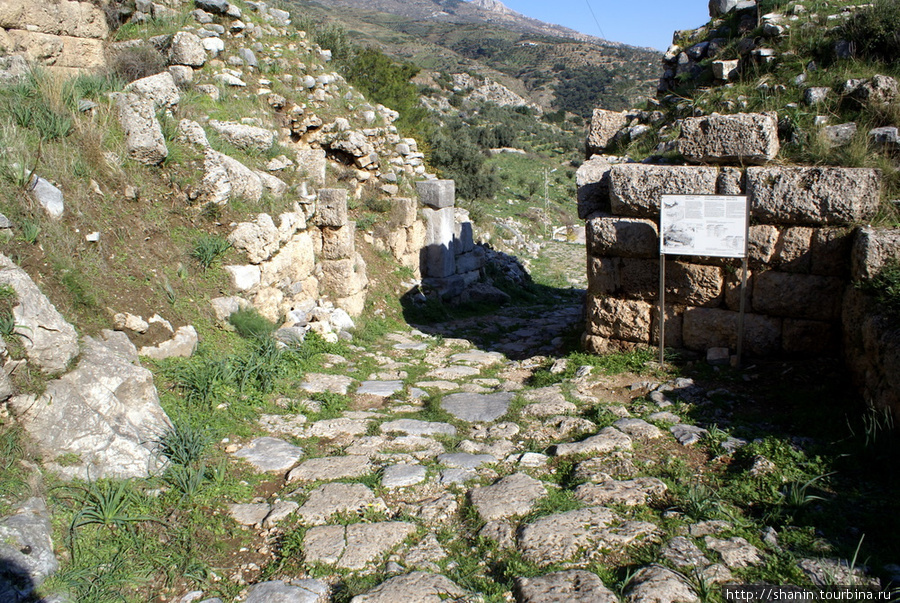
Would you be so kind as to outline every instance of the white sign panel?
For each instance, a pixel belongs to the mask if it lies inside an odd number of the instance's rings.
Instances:
[[[746,258],[747,250],[748,216],[746,196],[680,195],[663,195],[661,199],[660,242],[660,253],[667,255],[688,255],[739,258]]]

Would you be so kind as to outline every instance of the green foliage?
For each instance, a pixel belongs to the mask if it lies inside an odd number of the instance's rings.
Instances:
[[[21,224],[21,239],[25,242],[32,245],[37,244],[41,229],[40,224],[30,220],[23,220]]]
[[[173,375],[176,385],[183,393],[187,402],[192,405],[197,405],[207,408],[211,408],[226,386],[233,383],[234,371],[231,363],[226,360],[209,358],[199,355],[191,361],[175,367]]]
[[[96,307],[98,303],[95,293],[91,290],[89,281],[86,275],[81,272],[76,266],[61,261],[54,264],[54,268],[57,273],[60,283],[68,292],[71,298],[72,303],[77,307],[87,309]]]
[[[82,527],[90,525],[98,525],[114,531],[134,523],[153,520],[153,518],[136,512],[137,502],[137,495],[134,489],[134,484],[130,481],[120,481],[100,480],[78,488],[80,508],[74,515],[70,525],[70,535],[74,539],[76,531]]]
[[[237,333],[243,337],[251,339],[261,339],[270,335],[275,329],[275,325],[270,321],[261,315],[255,308],[249,307],[240,309],[228,316],[228,321],[235,329]]]
[[[164,456],[173,464],[184,466],[193,465],[202,459],[211,441],[208,430],[196,427],[185,421],[174,421],[172,427],[161,436],[157,443],[157,452]]]
[[[493,170],[485,169],[485,157],[480,147],[473,141],[468,126],[460,119],[448,119],[445,127],[435,132],[430,140],[431,152],[431,164],[441,172],[443,176],[455,180],[457,197],[470,200],[492,198],[499,189],[499,181]]]
[[[191,257],[198,262],[202,269],[206,270],[219,261],[231,247],[231,243],[221,236],[205,234],[195,240],[191,253]]]
[[[555,88],[558,108],[585,118],[590,118],[594,109],[598,107],[617,111],[629,108],[633,94],[629,94],[628,81],[624,80],[621,70],[603,66],[584,66],[565,69],[559,73],[560,81]]]
[[[900,263],[894,262],[886,265],[874,278],[857,283],[857,287],[874,298],[879,311],[895,319],[900,319]]]
[[[6,508],[5,501],[11,499],[15,499],[24,494],[27,488],[24,468],[20,462],[25,458],[26,453],[24,440],[26,435],[18,425],[0,424],[0,513],[5,514]]]
[[[894,0],[875,0],[870,5],[857,11],[853,15],[842,27],[842,33],[846,40],[855,45],[857,54],[867,59],[892,63],[900,56],[900,30],[897,25],[900,21],[900,5]]]
[[[54,85],[42,71],[33,71],[23,81],[0,89],[0,113],[4,114],[18,127],[33,131],[43,140],[55,140],[67,137],[72,131],[74,125],[72,117],[59,100],[50,97]]]

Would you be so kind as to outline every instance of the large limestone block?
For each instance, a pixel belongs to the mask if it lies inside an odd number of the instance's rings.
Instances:
[[[600,211],[609,211],[609,171],[613,165],[603,157],[595,156],[582,164],[576,171],[576,178],[578,217],[582,220],[586,219],[594,213]]]
[[[390,220],[392,224],[398,227],[407,228],[411,227],[417,220],[418,216],[418,203],[415,199],[409,198],[393,198],[390,213]]]
[[[607,257],[602,258],[588,257],[588,290],[591,295],[609,295],[631,299],[644,300],[652,300],[658,296],[659,279],[658,260],[635,258]]]
[[[597,108],[593,111],[590,128],[586,142],[586,154],[589,158],[592,154],[602,153],[610,144],[618,132],[628,123],[629,119],[628,115],[623,112],[616,112]]]
[[[852,250],[852,279],[857,280],[867,280],[876,277],[887,264],[900,261],[900,229],[893,229],[865,227],[857,231]]]
[[[848,228],[819,228],[814,231],[811,243],[811,273],[826,276],[837,276],[845,278],[849,275],[853,245],[855,240],[854,231]],[[898,236],[894,249],[900,249],[900,236]]]
[[[109,32],[105,16],[100,7],[93,3],[62,0],[44,3],[27,0],[3,0],[0,4],[0,27],[10,29],[81,38],[105,39]]]
[[[895,414],[900,412],[900,329],[886,317],[879,313],[875,303],[859,289],[849,288],[844,300],[843,311],[843,340],[844,358],[857,385],[860,389],[863,398],[871,401],[878,408],[891,408]]]
[[[366,265],[362,257],[357,253],[353,259],[327,260],[320,262],[319,266],[323,272],[319,279],[320,285],[323,291],[339,298],[349,297],[358,293],[364,289],[368,283],[366,272]]]
[[[667,305],[665,309],[665,346],[672,348],[684,348],[683,331],[683,309],[678,306]],[[658,345],[659,341],[659,312],[658,305],[651,310],[651,344]]]
[[[316,215],[316,224],[319,226],[339,228],[347,224],[348,218],[347,193],[347,189],[321,189],[318,194],[318,205]]]
[[[236,147],[247,151],[264,152],[271,148],[275,141],[275,132],[269,129],[232,122],[223,122],[211,119],[208,124],[225,140]]]
[[[454,208],[446,207],[442,209],[433,209],[429,207],[424,207],[421,212],[425,223],[426,233],[424,251],[424,264],[422,268],[423,276],[433,278],[444,278],[456,274],[454,235],[455,227]]]
[[[746,186],[753,218],[768,223],[819,225],[840,225],[857,223],[871,218],[876,212],[879,204],[881,183],[881,173],[877,170],[865,168],[814,167],[751,167],[746,170]]]
[[[157,466],[158,460],[154,453],[154,443],[171,425],[159,402],[152,374],[137,363],[137,350],[124,333],[104,331],[102,339],[84,338],[84,351],[75,370],[49,383],[41,396],[23,395],[13,397],[9,402],[20,423],[36,443],[48,465],[65,477],[86,479],[147,477]],[[62,455],[73,456],[77,461],[67,460],[64,467],[53,462]]]
[[[196,35],[192,33],[184,31],[179,31],[173,37],[168,52],[168,63],[171,65],[180,65],[198,68],[203,67],[206,62],[207,54],[200,38]]]
[[[29,61],[55,71],[62,71],[65,75],[74,74],[80,71],[102,68],[105,64],[104,45],[101,40],[56,35],[19,30],[7,30],[5,44],[7,52],[23,54]]]
[[[142,78],[132,82],[125,87],[125,92],[133,93],[152,101],[157,107],[171,109],[175,107],[180,101],[180,93],[172,75],[168,70],[154,75]]]
[[[777,265],[778,269],[787,272],[809,272],[812,262],[811,246],[815,229],[807,227],[787,227],[782,230],[772,260],[773,264]]]
[[[618,603],[619,599],[614,593],[606,587],[598,576],[590,572],[582,570],[571,570],[551,573],[542,576],[531,578],[517,578],[515,584],[518,601],[522,603]]]
[[[297,170],[302,175],[310,180],[315,186],[320,186],[325,184],[327,163],[326,158],[326,152],[322,149],[296,149],[295,155],[298,166]]]
[[[667,262],[666,269],[666,301],[676,304],[681,304],[695,306],[707,306],[711,307],[719,305],[723,298],[724,277],[722,267],[693,264],[682,262]]]
[[[252,222],[244,222],[239,224],[228,237],[229,242],[238,250],[246,253],[250,262],[254,264],[258,264],[270,258],[274,252],[278,250],[280,234],[269,214],[262,213]]]
[[[693,350],[704,351],[714,347],[728,347],[736,350],[738,334],[739,312],[709,308],[686,308],[683,318],[683,338],[685,347]],[[759,356],[777,353],[781,347],[781,319],[762,315],[747,313],[745,319],[744,347],[752,354]]]
[[[793,274],[775,271],[755,272],[753,290],[753,304],[755,312],[777,316],[819,320],[833,320],[839,318],[844,285],[841,278],[802,274]]]
[[[233,198],[241,198],[252,203],[258,202],[262,197],[264,187],[259,175],[239,161],[229,156],[209,148],[205,153],[204,162],[204,175],[201,186],[204,195],[212,202],[222,204]]]
[[[658,230],[655,222],[651,220],[630,218],[623,218],[601,214],[596,214],[587,221],[587,245],[589,254],[598,257],[610,256],[648,258],[657,256],[659,252]]]
[[[452,180],[425,180],[417,183],[417,189],[422,205],[438,210],[446,208],[452,208],[455,204],[455,182]]]
[[[777,115],[773,113],[759,114],[745,114],[721,115],[714,112],[712,115],[693,118],[686,118],[682,121],[681,136],[678,142],[678,148],[687,161],[697,163],[765,164],[776,157],[780,148],[778,137]]]
[[[649,343],[650,327],[652,306],[645,302],[604,297],[600,298],[593,297],[588,299],[588,320],[590,333],[608,338],[640,343]]]
[[[322,246],[321,257],[326,260],[346,259],[352,257],[355,252],[355,221],[349,221],[345,226],[338,228],[329,228],[325,227],[321,229],[321,234]],[[405,248],[405,234],[404,232],[403,243]]]
[[[268,261],[264,262],[260,265],[261,273],[261,283],[265,286],[282,286],[302,282],[312,274],[315,262],[313,240],[307,232],[298,233],[287,243]]]
[[[38,288],[25,271],[16,265],[10,258],[0,254],[0,283],[11,287],[16,291],[17,303],[13,308],[13,317],[16,327],[15,331],[24,347],[28,360],[46,373],[56,373],[64,370],[79,351],[78,338],[73,326],[67,322]]]
[[[32,497],[17,506],[13,514],[0,520],[0,558],[3,562],[0,578],[0,600],[12,603],[23,603],[34,600],[33,589],[41,586],[48,577],[56,573],[59,567],[59,563],[54,552],[52,533],[51,514],[42,498]],[[50,598],[38,597],[46,602]]]
[[[838,329],[834,323],[821,321],[785,318],[783,322],[782,337],[782,346],[785,352],[794,353],[820,355],[834,351],[838,340],[837,333]]]
[[[350,603],[396,603],[400,602],[417,603],[438,603],[442,601],[461,600],[467,593],[453,582],[442,575],[417,571],[391,578],[363,594],[353,597]]]
[[[116,95],[116,103],[120,122],[125,132],[127,153],[131,158],[146,165],[158,165],[167,157],[168,153],[161,127],[155,113],[156,109],[153,101],[133,93],[122,93]]]
[[[685,166],[660,166],[640,164],[619,164],[612,167],[609,174],[610,180],[610,195],[612,214],[637,217],[658,218],[660,211],[660,196],[666,194],[682,194],[687,195],[716,194],[718,168]]]

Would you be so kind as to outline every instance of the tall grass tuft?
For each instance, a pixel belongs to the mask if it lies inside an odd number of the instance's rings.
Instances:
[[[205,271],[220,260],[228,250],[232,247],[231,243],[222,237],[217,235],[203,235],[195,240],[191,255]]]

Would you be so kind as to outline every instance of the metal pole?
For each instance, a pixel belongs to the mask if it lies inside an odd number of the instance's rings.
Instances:
[[[661,367],[664,365],[665,331],[665,254],[661,252],[660,257],[659,280],[660,284],[659,303],[659,363]]]
[[[742,366],[742,353],[744,334],[744,323],[746,299],[746,291],[748,267],[748,261],[746,255],[742,259],[742,271],[741,280],[740,299],[737,346],[737,367]]]

